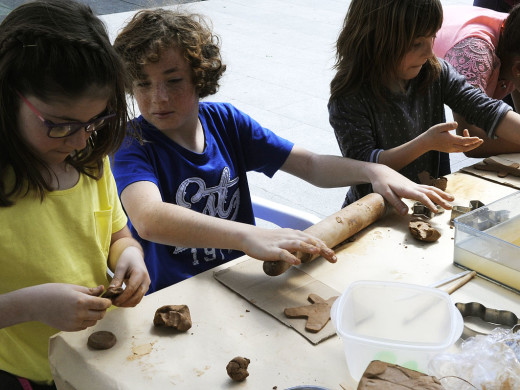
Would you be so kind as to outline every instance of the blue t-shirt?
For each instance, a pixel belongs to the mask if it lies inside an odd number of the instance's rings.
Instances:
[[[201,154],[190,151],[177,144],[140,116],[134,120],[132,125],[141,130],[144,141],[143,146],[135,139],[127,138],[115,156],[113,171],[120,194],[129,185],[138,181],[150,181],[157,185],[164,201],[220,218],[251,224],[255,224],[246,171],[259,171],[270,177],[283,165],[293,147],[292,143],[276,135],[230,104],[201,102],[199,106],[199,118],[205,133],[205,150]],[[153,292],[243,255],[240,251],[210,248],[192,248],[176,247],[150,242],[140,238],[129,222],[134,237],[142,244],[145,254],[145,259],[151,279],[149,293]]]

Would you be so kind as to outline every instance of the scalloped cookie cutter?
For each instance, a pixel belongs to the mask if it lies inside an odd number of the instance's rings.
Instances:
[[[460,312],[464,319],[464,330],[463,335],[466,337],[470,337],[478,335],[488,335],[493,328],[500,327],[505,327],[512,328],[515,333],[520,327],[520,321],[516,314],[507,310],[499,310],[485,307],[485,306],[477,302],[470,302],[468,303],[456,303],[455,305]],[[466,318],[470,317],[479,319],[485,323],[489,329],[489,331],[481,331],[471,326]]]

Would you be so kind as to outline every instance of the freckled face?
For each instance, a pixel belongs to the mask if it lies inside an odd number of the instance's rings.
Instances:
[[[419,73],[422,67],[428,59],[434,56],[433,47],[435,36],[430,36],[428,37],[420,37],[414,40],[412,47],[405,55],[398,68],[398,78],[405,81],[415,78]]]
[[[133,89],[136,100],[141,113],[145,119],[167,135],[178,132],[190,132],[196,130],[198,122],[198,109],[199,97],[192,79],[192,72],[189,63],[183,56],[181,50],[175,47],[162,51],[159,62],[147,64],[142,67],[142,79],[134,81]]]
[[[18,126],[24,139],[31,145],[42,160],[50,166],[63,163],[68,156],[75,151],[81,150],[85,148],[90,134],[83,130],[78,131],[70,136],[61,138],[50,138],[47,134],[47,128],[31,109],[20,98],[20,105],[18,117]],[[63,99],[46,102],[30,95],[24,97],[39,111],[43,118],[56,124],[70,122],[86,122],[98,116],[106,109],[108,101],[108,97],[100,97],[99,92],[95,98],[96,95],[87,94],[83,97],[71,101]]]

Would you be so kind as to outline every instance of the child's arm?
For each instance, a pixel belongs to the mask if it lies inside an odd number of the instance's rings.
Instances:
[[[103,290],[103,286],[92,288],[67,284],[49,283],[25,288],[0,295],[0,328],[6,327],[29,321],[39,321],[57,329],[65,331],[77,331],[95,325],[97,321],[103,318],[107,309],[112,305],[111,300],[97,297]]]
[[[472,137],[480,137],[484,142],[476,148],[464,153],[468,157],[477,158],[493,156],[500,154],[512,153],[516,153],[520,152],[520,145],[509,142],[503,139],[493,139],[488,137],[486,131],[474,125],[469,124],[464,118],[453,111],[454,118],[458,124],[457,130],[457,134],[462,135],[463,133],[463,129],[467,129]]]
[[[508,111],[504,118],[500,122],[497,127],[494,134],[499,138],[516,144],[520,144],[520,115],[513,111]]]
[[[141,237],[146,240],[168,245],[190,247],[208,247],[240,250],[252,257],[266,261],[277,260],[282,260],[292,264],[299,264],[300,260],[291,253],[298,251],[313,254],[319,254],[331,262],[335,262],[336,258],[333,251],[326,246],[322,241],[306,233],[290,229],[264,229],[251,225],[218,218],[202,214],[174,204],[163,202],[158,188],[154,183],[146,181],[140,181],[127,186],[121,194],[121,200],[133,225]]]
[[[395,171],[383,165],[364,162],[343,157],[326,155],[319,155],[297,146],[294,146],[289,156],[281,169],[319,187],[341,187],[363,183],[371,183],[375,191],[383,195],[395,209],[403,215],[409,210],[405,203],[401,201],[401,197],[417,200],[428,206],[433,211],[437,211],[434,202],[447,209],[452,208],[448,202],[453,200],[452,196],[434,187],[416,184]]]
[[[115,273],[109,287],[121,287],[125,281],[126,287],[123,293],[113,301],[116,306],[129,307],[133,307],[139,303],[148,290],[150,283],[150,279],[144,262],[142,246],[132,237],[130,229],[126,226],[116,233],[112,234],[112,238],[108,261],[109,267]]]
[[[457,122],[449,122],[435,125],[414,139],[394,148],[385,150],[380,153],[378,162],[397,170],[401,169],[415,160],[424,154],[432,150],[449,153],[457,152],[461,152],[465,153],[480,146],[484,141],[478,137],[470,137],[469,132],[465,129],[462,136],[450,133],[450,131],[457,128]]]

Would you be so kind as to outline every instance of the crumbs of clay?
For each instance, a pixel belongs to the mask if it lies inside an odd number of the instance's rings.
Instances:
[[[87,344],[90,347],[97,350],[104,350],[112,348],[116,343],[117,339],[115,335],[111,332],[107,331],[98,331],[91,334],[88,339]]]
[[[186,331],[191,328],[192,324],[191,317],[189,309],[187,305],[165,305],[156,310],[153,321],[154,325],[158,327],[161,326],[171,327],[180,331]]]
[[[235,357],[226,365],[226,370],[230,378],[235,381],[242,381],[246,379],[249,375],[247,370],[250,360],[244,357]]]

